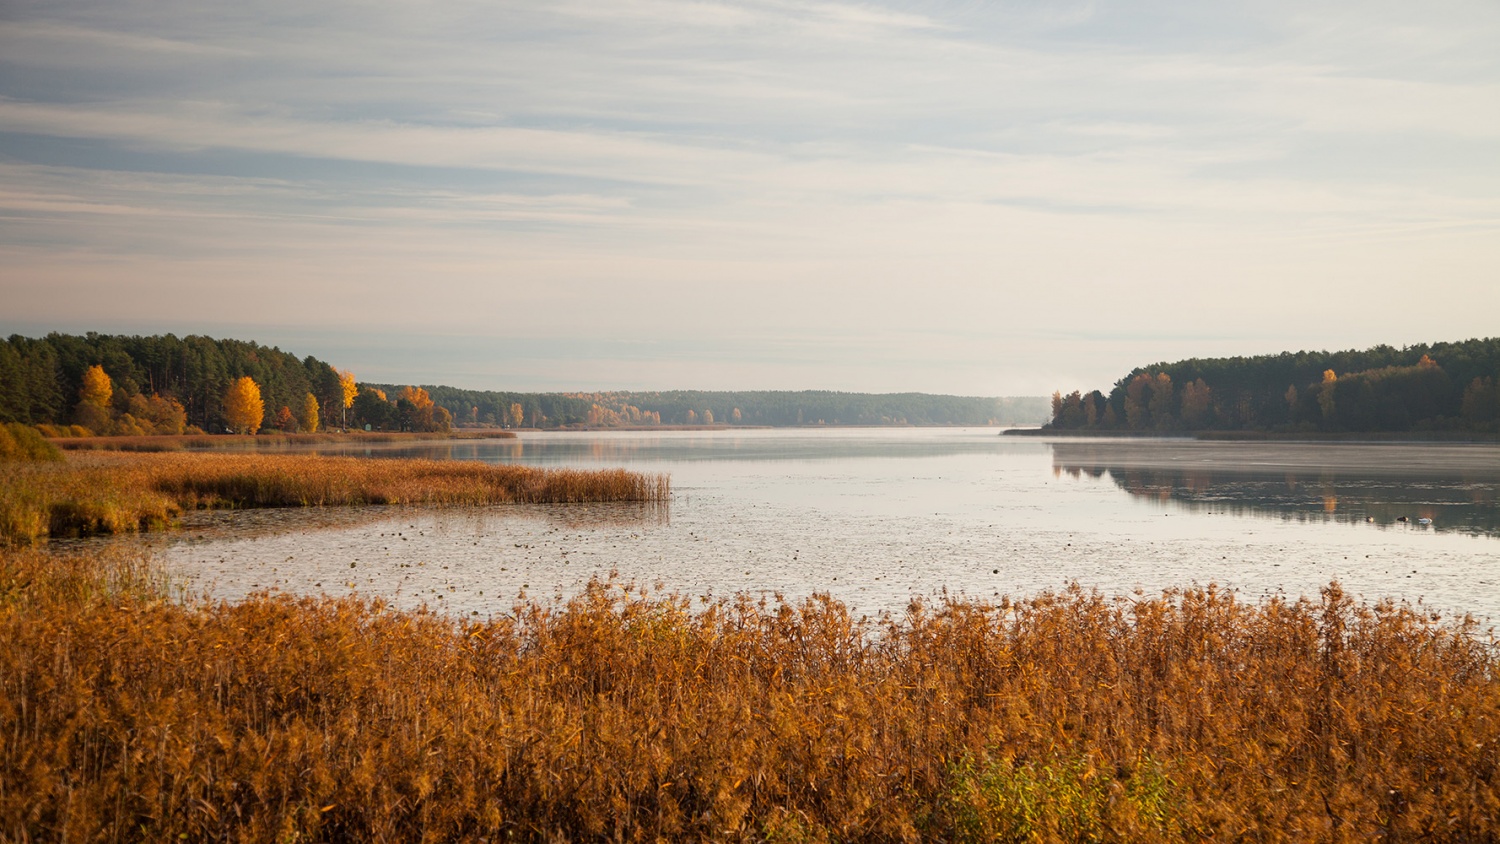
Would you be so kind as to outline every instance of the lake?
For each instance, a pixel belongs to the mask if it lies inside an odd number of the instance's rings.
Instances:
[[[693,595],[831,593],[863,614],[903,610],[913,597],[1027,595],[1076,583],[1117,595],[1214,582],[1253,600],[1265,594],[1312,595],[1335,578],[1364,599],[1391,597],[1500,620],[1500,445],[1211,443],[1180,440],[1055,440],[999,436],[994,428],[968,429],[804,429],[522,434],[521,438],[352,447],[313,446],[297,450],[378,458],[416,456],[544,466],[615,467],[672,474],[673,499],[666,508],[631,505],[499,507],[479,511],[379,508],[193,513],[183,530],[134,540],[150,544],[193,590],[232,600],[256,589],[337,594],[352,591],[479,617],[506,612],[518,594],[544,599],[571,594],[595,576]]]

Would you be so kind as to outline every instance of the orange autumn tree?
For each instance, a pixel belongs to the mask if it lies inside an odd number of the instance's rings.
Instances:
[[[264,406],[261,396],[260,388],[252,378],[245,376],[232,383],[225,397],[224,406],[226,421],[229,428],[236,433],[255,434],[261,426],[264,415]]]
[[[424,432],[444,432],[450,430],[452,425],[452,414],[445,408],[436,406],[427,391],[422,387],[406,386],[401,393],[396,402],[404,430]]]
[[[1208,419],[1211,406],[1212,390],[1201,377],[1193,381],[1185,382],[1181,392],[1181,419],[1187,430],[1197,430],[1204,427]]]
[[[111,414],[109,406],[113,393],[113,382],[100,365],[93,365],[84,373],[82,386],[79,393],[79,401],[75,408],[75,418],[79,424],[97,434],[107,434],[111,426]]]

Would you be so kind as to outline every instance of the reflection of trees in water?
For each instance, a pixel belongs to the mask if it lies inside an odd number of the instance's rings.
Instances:
[[[522,442],[516,438],[503,440],[432,442],[412,444],[404,443],[346,445],[339,444],[307,448],[307,452],[325,456],[348,456],[399,459],[467,460],[486,460],[490,462],[518,460],[523,454]]]
[[[1054,451],[1054,474],[1076,478],[1109,479],[1132,496],[1176,505],[1193,512],[1325,522],[1372,523],[1379,527],[1427,528],[1417,522],[1422,518],[1432,519],[1430,529],[1500,536],[1500,508],[1495,477],[1487,470],[1436,473],[1427,477],[1313,467],[1270,472],[1232,466],[1181,466],[1143,465],[1142,461],[1111,460],[1107,450],[1057,447]]]
[[[569,437],[545,435],[507,440],[461,441],[408,444],[336,445],[308,448],[315,454],[370,457],[447,459],[522,463],[530,465],[601,464],[623,465],[641,462],[686,462],[728,460],[794,461],[845,459],[936,457],[967,454],[993,454],[1001,444],[994,438],[950,441],[883,439],[821,435],[802,438],[718,435],[708,436]],[[1042,446],[1032,443],[1003,443],[1010,449],[1032,451]]]

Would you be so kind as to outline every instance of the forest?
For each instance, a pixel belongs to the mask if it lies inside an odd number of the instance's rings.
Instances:
[[[1137,368],[1118,380],[1106,395],[1103,391],[1053,393],[1051,419],[1045,430],[1120,432],[1195,432],[1218,431],[1312,434],[1411,432],[1500,433],[1500,337],[1401,347],[1383,345],[1364,350],[1287,352],[1251,357],[1192,359]]]
[[[302,359],[279,349],[249,342],[192,335],[127,336],[90,333],[83,335],[50,334],[39,339],[12,336],[0,343],[0,421],[52,426],[79,425],[96,434],[182,433],[194,429],[221,434],[230,426],[225,402],[232,403],[231,388],[241,378],[250,377],[258,388],[264,414],[258,427],[275,428],[280,409],[302,414],[309,394],[324,408],[341,408],[343,391],[338,373],[328,364],[310,356]],[[109,381],[85,384],[87,374],[97,366]]]
[[[50,334],[36,339],[14,335],[0,342],[0,423],[18,423],[37,427],[49,436],[128,435],[278,431],[306,431],[366,424],[351,413],[360,392],[352,374],[310,356],[302,358],[276,348],[245,341],[191,335],[125,336],[90,333],[83,335]],[[446,431],[451,421],[419,388],[407,387],[390,399],[377,390],[382,408],[367,400],[360,405],[378,430]]]
[[[932,425],[1039,424],[1048,417],[1045,398],[986,398],[912,393],[878,394],[814,391],[525,393],[469,390],[443,386],[408,386],[357,382],[353,374],[310,356],[304,358],[252,342],[196,336],[51,335],[40,338],[13,336],[0,342],[0,422],[36,426],[49,436],[317,431],[320,427],[442,432],[456,425],[513,428],[661,426]]]

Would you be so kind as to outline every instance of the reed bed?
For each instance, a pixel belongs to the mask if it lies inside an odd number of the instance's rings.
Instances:
[[[8,463],[0,480],[0,544],[29,544],[43,537],[127,532],[163,527],[185,510],[207,508],[295,507],[388,504],[400,505],[477,506],[518,503],[665,502],[670,494],[669,477],[618,470],[543,469],[473,462],[411,459],[372,459],[278,454],[146,453],[75,453],[62,463]]]
[[[165,600],[142,561],[125,556],[60,557],[24,550],[0,553],[0,838],[15,840],[368,841],[919,841],[1494,841],[1500,838],[1500,692],[1495,645],[1465,620],[1446,621],[1415,606],[1354,603],[1334,584],[1316,599],[1246,602],[1212,587],[1112,600],[1077,588],[1020,602],[916,601],[904,617],[861,621],[835,600],[683,599],[600,582],[563,604],[521,603],[506,617],[473,624],[366,600],[258,595],[237,604]]]
[[[252,435],[219,435],[197,434],[171,435],[58,437],[49,440],[58,447],[70,451],[109,451],[154,452],[214,450],[252,450],[284,447],[290,445],[347,444],[376,444],[430,441],[436,439],[472,440],[477,439],[513,439],[518,436],[514,432],[501,430],[470,430],[444,433],[379,432],[267,433]]]

